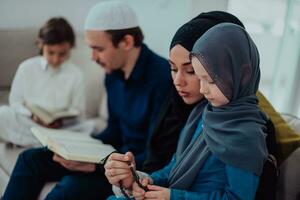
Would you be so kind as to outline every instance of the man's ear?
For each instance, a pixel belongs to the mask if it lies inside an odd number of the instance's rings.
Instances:
[[[121,48],[126,49],[124,50],[129,50],[133,48],[134,46],[134,38],[133,36],[128,34],[129,35],[125,35],[119,44]]]

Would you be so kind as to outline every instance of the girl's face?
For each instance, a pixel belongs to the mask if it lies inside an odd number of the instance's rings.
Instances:
[[[42,45],[43,55],[46,59],[49,65],[54,68],[59,68],[60,65],[69,58],[70,52],[72,47],[71,46],[69,42],[63,42],[65,43],[50,45],[51,44],[46,44]]]
[[[171,73],[173,81],[173,83],[175,86],[178,93],[186,104],[193,104],[203,99],[203,95],[199,92],[200,88],[198,79],[191,64],[191,62],[189,58],[189,54],[190,52],[188,51],[180,45],[175,45],[171,50],[169,56],[169,60],[171,67]]]
[[[224,95],[221,91],[217,86],[205,69],[201,63],[196,57],[192,57],[192,65],[198,78],[200,81],[200,93],[202,93],[209,102],[215,107],[219,107],[227,104],[230,101]]]

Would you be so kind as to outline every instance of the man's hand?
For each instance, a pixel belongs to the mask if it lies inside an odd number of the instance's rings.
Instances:
[[[87,173],[94,172],[96,169],[96,165],[92,163],[86,163],[74,161],[66,160],[58,155],[56,154],[53,155],[53,160],[61,164],[62,166],[71,171],[78,171]]]
[[[111,154],[107,160],[104,166],[105,170],[105,174],[109,182],[113,185],[120,186],[118,182],[122,181],[122,186],[127,189],[131,189],[134,180],[130,169],[130,165],[133,165],[134,169],[135,167],[135,160],[133,154],[130,152],[125,153],[127,154],[123,154],[115,153]]]

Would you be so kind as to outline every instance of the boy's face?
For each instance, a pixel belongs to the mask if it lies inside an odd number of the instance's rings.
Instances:
[[[221,107],[219,106],[225,105],[229,103],[229,101],[215,83],[214,81],[207,72],[201,63],[197,58],[193,57],[192,60],[192,64],[196,74],[200,81],[200,91],[211,104],[216,107]]]
[[[86,41],[89,46],[92,50],[92,54],[91,56],[92,60],[99,64],[105,71],[106,73],[110,73],[115,70],[121,69],[125,64],[126,58],[126,54],[124,50],[118,46],[119,47],[114,46],[111,40],[111,36],[107,33],[104,31],[92,31],[88,30],[85,35]]]
[[[59,68],[60,65],[69,58],[71,49],[72,48],[69,42],[63,42],[65,43],[51,45],[49,44],[44,44],[42,47],[43,56],[45,57],[49,65],[53,68]]]

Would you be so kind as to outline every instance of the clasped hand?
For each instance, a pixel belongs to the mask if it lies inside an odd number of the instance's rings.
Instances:
[[[142,184],[142,185],[147,187],[149,191],[145,192],[144,189],[140,188],[134,180],[134,178],[130,169],[130,164],[135,168],[135,162],[134,155],[130,152],[125,153],[127,154],[123,154],[115,153],[111,154],[107,160],[104,166],[105,170],[105,174],[109,182],[113,185],[120,187],[120,183],[122,183],[122,187],[131,190],[133,195],[135,199],[139,200],[146,199],[163,199],[167,200],[170,199],[170,189],[154,185],[151,185],[152,181],[150,177],[146,177],[139,180]]]

